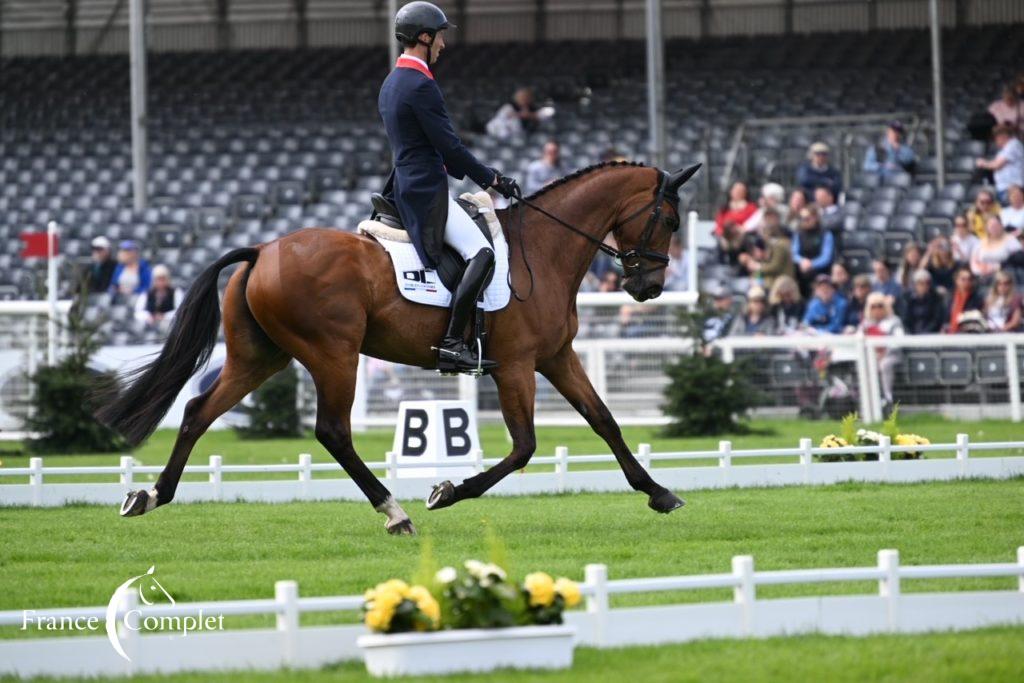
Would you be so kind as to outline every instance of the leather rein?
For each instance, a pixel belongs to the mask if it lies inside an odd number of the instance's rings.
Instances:
[[[519,210],[518,218],[521,250],[531,283],[529,298],[533,290],[533,272],[527,260],[523,243],[522,214],[521,205],[525,205],[552,220],[561,226],[595,244],[598,250],[613,258],[622,267],[625,277],[639,276],[667,267],[670,260],[668,254],[651,250],[648,245],[656,227],[663,222],[662,209],[666,198],[676,207],[680,198],[675,191],[669,192],[669,174],[659,169],[659,183],[652,200],[648,202],[612,228],[612,232],[621,228],[649,210],[649,215],[637,247],[624,251],[610,245],[520,196],[513,197]],[[508,273],[508,281],[512,292],[518,301],[525,301],[511,285],[511,267]],[[642,260],[655,261],[658,265],[648,268],[642,268]],[[671,231],[673,233],[679,229],[678,223]]]

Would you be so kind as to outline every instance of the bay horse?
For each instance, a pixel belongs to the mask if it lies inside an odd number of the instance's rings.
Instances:
[[[316,437],[363,492],[375,510],[386,515],[386,529],[391,534],[416,533],[409,517],[354,450],[350,422],[359,354],[422,368],[436,368],[436,356],[430,347],[443,335],[448,310],[412,303],[401,297],[387,252],[371,237],[331,229],[311,228],[291,233],[271,242],[230,251],[197,277],[175,316],[170,334],[159,356],[127,378],[127,387],[98,411],[97,416],[136,445],[151,434],[189,378],[207,362],[217,339],[220,322],[218,275],[223,268],[238,263],[223,296],[223,318],[227,355],[221,374],[205,392],[189,401],[169,461],[151,490],[129,491],[121,508],[122,516],[138,516],[171,502],[191,450],[210,424],[295,358],[311,373],[317,391]],[[427,509],[439,509],[483,494],[509,473],[525,467],[535,451],[535,371],[546,377],[610,447],[631,488],[649,495],[648,506],[666,514],[685,502],[655,481],[629,450],[612,415],[595,390],[571,344],[578,330],[576,294],[598,249],[621,257],[626,291],[639,302],[656,297],[662,292],[669,240],[680,222],[678,190],[700,165],[673,174],[632,162],[607,162],[576,171],[526,198],[523,204],[497,212],[508,242],[512,284],[528,295],[512,297],[504,309],[487,315],[488,355],[500,365],[492,372],[499,391],[500,408],[513,443],[511,453],[496,465],[455,485],[447,480],[434,487],[427,500]],[[619,248],[602,243],[610,232]]]

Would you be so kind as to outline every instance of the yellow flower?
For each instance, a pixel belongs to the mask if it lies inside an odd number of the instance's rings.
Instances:
[[[372,605],[372,609],[383,609],[390,613],[403,601],[403,595],[393,588],[378,587]]]
[[[365,591],[363,597],[365,602],[371,602],[375,599],[376,589],[374,588],[370,588]]]
[[[580,603],[581,599],[581,594],[580,589],[577,583],[565,577],[559,577],[554,584],[554,590],[563,597],[566,607],[574,607]]]
[[[524,582],[524,586],[529,594],[529,602],[530,606],[549,606],[553,603],[555,596],[555,586],[552,577],[546,573],[542,572],[535,572],[526,576]]]
[[[393,590],[399,593],[403,597],[408,597],[409,586],[403,581],[399,579],[392,579],[377,585],[377,590],[386,589]]]
[[[929,445],[930,441],[926,438],[915,434],[906,434],[898,434],[894,442],[898,445],[904,446],[909,445]]]
[[[431,622],[433,628],[437,628],[440,620],[440,608],[437,601],[425,587],[416,585],[410,588],[408,598],[414,601],[417,607]],[[417,626],[422,630],[423,626]]]
[[[837,448],[846,447],[849,445],[847,441],[841,437],[831,433],[823,438],[820,444],[820,448]]]
[[[389,626],[393,614],[391,610],[385,610],[375,606],[375,608],[367,611],[364,618],[364,622],[367,627],[373,631],[382,632],[386,631]]]

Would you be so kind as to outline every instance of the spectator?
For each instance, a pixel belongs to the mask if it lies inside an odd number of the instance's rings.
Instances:
[[[845,264],[840,261],[836,261],[832,266],[830,273],[830,277],[838,293],[849,300],[852,289],[851,275]]]
[[[902,336],[904,332],[901,320],[894,314],[889,299],[881,293],[873,292],[868,297],[860,329],[868,336]],[[896,368],[902,360],[902,353],[898,347],[879,347],[877,350],[881,389],[883,400],[883,413],[887,413],[893,404],[893,388]]]
[[[737,181],[730,187],[728,202],[718,211],[715,221],[715,235],[722,236],[725,232],[725,224],[732,223],[741,226],[754,214],[757,208],[748,198],[748,189],[745,183]]]
[[[986,224],[990,216],[999,216],[1001,212],[1001,207],[996,201],[995,193],[988,189],[982,189],[977,194],[973,206],[969,208],[966,215],[971,231],[980,239],[984,237],[986,233]]]
[[[954,280],[955,286],[951,299],[947,321],[947,328],[950,333],[957,333],[961,331],[962,316],[972,311],[981,311],[984,302],[976,290],[975,279],[970,269],[965,266],[957,270]]]
[[[950,240],[953,252],[954,260],[959,264],[965,265],[969,264],[975,250],[980,244],[980,238],[972,231],[970,219],[965,215],[957,215],[954,220],[954,229],[953,234]]]
[[[902,290],[908,288],[911,283],[911,278],[914,272],[923,266],[923,253],[921,247],[915,242],[908,242],[904,248],[902,257],[896,273],[896,280]]]
[[[898,121],[888,123],[884,140],[879,143],[868,148],[863,165],[863,172],[871,174],[875,174],[884,179],[906,173],[912,175],[916,169],[917,159],[914,150],[908,145],[904,144],[905,129],[902,123]]]
[[[776,278],[770,290],[769,297],[769,303],[777,332],[784,334],[794,332],[798,329],[803,320],[804,306],[796,280],[792,276],[783,275]]]
[[[494,116],[486,125],[487,133],[493,137],[501,139],[505,139],[536,131],[542,120],[553,116],[554,110],[550,107],[540,107],[535,103],[533,91],[526,86],[515,90],[511,100],[500,107]]]
[[[1024,186],[1024,144],[1016,137],[1014,129],[1005,125],[997,125],[993,130],[993,139],[999,150],[991,160],[980,158],[976,160],[976,166],[980,169],[992,171],[999,203],[1007,203],[1007,191],[1011,185]]]
[[[542,157],[533,161],[528,166],[523,186],[524,193],[528,195],[538,191],[551,182],[565,175],[566,171],[560,156],[560,145],[555,140],[549,140],[543,147]]]
[[[912,279],[912,288],[905,290],[902,295],[899,304],[899,313],[906,331],[912,335],[937,333],[941,330],[947,314],[945,302],[934,286],[932,277],[929,271],[921,269],[915,272]]]
[[[118,263],[113,272],[111,283],[111,291],[116,295],[127,298],[148,292],[151,285],[151,269],[148,261],[140,258],[139,247],[134,240],[124,240],[119,245],[117,257]]]
[[[808,203],[806,198],[802,190],[795,190],[789,197],[787,219],[785,223],[789,231],[791,236],[799,230],[800,222],[800,212]]]
[[[1016,292],[1013,278],[1008,272],[1003,271],[996,273],[993,285],[986,298],[984,310],[988,329],[993,332],[1016,332],[1021,329],[1022,311],[1022,299],[1020,294]]]
[[[777,277],[785,276],[793,277],[795,273],[792,258],[790,241],[785,235],[781,226],[777,224],[777,215],[772,208],[766,216],[770,220],[765,239],[756,236],[750,241],[751,247],[749,251],[739,256],[739,263],[753,279],[760,280],[770,291]]]
[[[1002,206],[1000,213],[1001,220],[1007,229],[1014,229],[1018,231],[1024,231],[1024,189],[1019,185],[1012,185],[1008,188],[1007,195],[1007,205]]]
[[[716,236],[719,262],[735,267],[739,265],[739,257],[746,249],[748,242],[746,233],[744,233],[740,224],[730,220],[724,223],[722,233]]]
[[[618,272],[611,270],[607,270],[601,277],[597,292],[616,292],[621,290],[621,278]]]
[[[807,206],[800,211],[800,229],[795,233],[792,244],[792,256],[797,268],[797,275],[802,294],[810,293],[812,283],[818,275],[828,273],[834,260],[835,247],[832,233],[821,229],[817,209],[813,206]]]
[[[1012,85],[1006,85],[1003,90],[1001,98],[992,102],[987,109],[995,119],[997,124],[1008,126],[1018,131],[1021,130],[1022,119],[1021,114],[1021,103]]]
[[[775,319],[768,313],[765,289],[755,286],[748,291],[745,312],[734,319],[729,332],[729,336],[763,336],[775,334]]]
[[[866,274],[858,274],[853,280],[852,291],[849,299],[849,303],[843,323],[843,331],[850,334],[859,328],[863,315],[865,309],[867,305],[868,297],[871,293],[871,278]]]
[[[947,292],[953,290],[953,278],[957,265],[954,258],[950,240],[944,235],[937,235],[928,245],[922,261],[922,267],[928,271],[935,286],[943,288]],[[977,240],[975,236],[969,235],[972,239]]]
[[[182,291],[172,286],[169,268],[163,264],[155,266],[152,270],[152,285],[145,296],[138,297],[135,308],[135,318],[149,327],[164,330],[168,328],[183,297]]]
[[[92,294],[103,293],[109,290],[117,264],[111,254],[111,244],[105,236],[96,236],[91,243],[91,260],[87,280],[88,292]]]
[[[761,195],[758,201],[758,208],[746,221],[743,226],[746,232],[756,232],[766,237],[764,230],[767,222],[765,216],[766,212],[773,211],[780,222],[784,222],[787,209],[784,204],[785,196],[785,189],[779,184],[771,182],[763,185],[761,189]]]
[[[845,299],[837,293],[829,276],[825,274],[819,274],[814,281],[814,295],[809,302],[803,320],[803,325],[823,333],[837,334],[841,332],[846,313],[847,303]]]
[[[1020,242],[1013,235],[1006,233],[1003,224],[998,216],[990,216],[986,226],[987,233],[974,253],[970,263],[971,273],[980,278],[989,278],[1016,252],[1021,251],[1022,247]]]
[[[874,275],[872,281],[872,291],[879,292],[890,298],[890,301],[897,301],[901,292],[901,287],[892,277],[891,270],[886,261],[880,258],[875,258],[872,263],[873,271]]]
[[[669,261],[665,273],[664,289],[670,291],[685,291],[689,289],[689,264],[679,231],[671,237],[668,251]]]
[[[823,142],[816,142],[809,147],[808,158],[798,168],[796,178],[797,185],[802,189],[808,203],[813,200],[814,190],[819,187],[828,187],[832,192],[834,197],[838,197],[842,191],[842,180],[839,170],[829,164],[829,158],[830,148]]]
[[[719,285],[711,293],[713,301],[711,314],[704,321],[703,336],[705,342],[710,343],[720,338],[727,336],[733,324],[734,317],[732,292],[727,286]]]
[[[819,210],[820,219],[823,229],[827,230],[835,234],[843,229],[843,217],[838,205],[836,204],[835,197],[831,189],[827,187],[817,187],[814,193],[815,203]]]

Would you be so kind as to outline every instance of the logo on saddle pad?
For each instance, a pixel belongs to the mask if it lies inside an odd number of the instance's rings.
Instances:
[[[407,270],[402,273],[403,278],[402,287],[404,291],[421,291],[433,293],[437,291],[438,286],[437,275],[436,271],[428,269],[419,269],[417,270]]]

